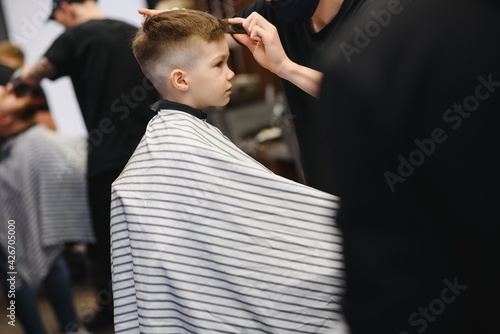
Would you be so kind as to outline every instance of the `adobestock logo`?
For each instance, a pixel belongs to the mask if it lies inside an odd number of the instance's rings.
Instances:
[[[142,84],[134,86],[129,93],[123,93],[111,103],[110,110],[117,116],[119,121],[122,121],[128,118],[131,112],[137,108],[139,104],[147,98],[151,92],[155,91],[155,87],[148,81],[147,77],[143,77]],[[114,132],[119,124],[115,124],[112,119],[105,117],[99,121],[98,127],[89,131],[88,136],[89,145],[88,148],[89,153],[92,152],[93,148],[99,146],[103,141],[106,135]],[[136,111],[140,113],[144,111]]]
[[[413,327],[419,327],[415,329],[417,333],[423,333],[428,328],[429,324],[437,320],[439,316],[445,312],[447,305],[454,303],[457,299],[468,287],[464,285],[459,284],[457,276],[451,283],[447,278],[443,282],[446,287],[442,289],[439,298],[434,299],[425,307],[421,307],[415,312],[411,314],[408,320],[409,324]],[[398,334],[409,334],[412,332],[403,331]]]
[[[339,46],[349,65],[352,61],[352,56],[355,54],[360,54],[364,48],[368,47],[372,40],[378,36],[391,22],[394,15],[397,15],[403,12],[404,8],[400,1],[401,0],[389,0],[386,5],[386,9],[382,9],[378,11],[372,10],[371,9],[370,14],[373,19],[366,23],[363,28],[357,26],[353,28],[355,33],[353,38],[352,43],[342,42]]]

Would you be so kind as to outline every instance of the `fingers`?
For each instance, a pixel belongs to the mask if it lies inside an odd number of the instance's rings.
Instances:
[[[253,13],[249,15],[243,24],[243,25],[248,32],[251,33],[251,32],[255,26],[258,26],[264,29],[269,30],[276,30],[275,26],[268,21],[262,16],[256,12],[253,12]]]
[[[170,9],[156,10],[145,8],[140,8],[138,9],[138,13],[141,14],[146,17],[148,16],[152,16],[158,14],[162,12],[174,10],[179,10],[178,6]],[[141,23],[141,25],[144,25],[144,21],[145,21],[144,19]],[[184,9],[186,8],[181,8]]]
[[[253,52],[257,45],[257,43],[262,41],[265,44],[272,43],[275,38],[279,39],[276,27],[259,14],[256,12],[254,12],[245,19],[243,18],[236,18],[228,19],[228,23],[233,24],[242,24],[246,31],[248,32],[249,36],[244,36],[236,35],[232,36],[238,41],[249,48]]]
[[[277,35],[277,31],[274,25],[272,24],[259,14],[256,12],[252,12],[246,19],[239,17],[227,19],[229,24],[242,24],[242,25],[250,36],[256,41],[260,41],[261,37],[264,32],[267,32],[268,38],[275,34]]]
[[[232,18],[227,21],[231,24],[241,24],[245,29],[249,35],[251,40],[258,42],[264,39],[270,41],[273,39],[273,36],[277,36],[277,31],[274,25],[272,24],[259,14],[254,12],[245,19],[241,18]],[[245,46],[249,47],[246,43]],[[247,39],[244,40],[247,41]]]
[[[140,8],[139,7],[138,12],[143,15],[150,16],[155,15],[161,12],[166,11],[164,10],[156,10],[144,8]]]
[[[266,45],[270,45],[276,43],[275,38],[278,35],[271,29],[267,28],[263,28],[257,25],[255,25],[252,29],[250,33],[250,38],[255,41],[261,41]]]
[[[233,35],[233,39],[234,38],[239,42],[244,45],[253,53],[256,47],[256,42],[253,40],[247,35],[241,34],[236,34],[238,35]]]
[[[138,9],[138,13],[146,16],[152,16],[160,13],[163,12],[174,10],[179,10],[180,8],[176,7],[169,9],[157,10],[145,8],[140,8]],[[184,8],[182,8],[182,9],[186,9]]]
[[[229,24],[243,24],[245,22],[245,18],[237,17],[235,18],[229,18],[228,21]]]

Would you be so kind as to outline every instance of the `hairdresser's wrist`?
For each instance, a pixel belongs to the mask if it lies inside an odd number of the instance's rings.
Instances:
[[[323,75],[324,74],[318,71],[298,64],[290,61],[285,64],[280,70],[281,75],[277,73],[281,78],[286,80],[290,82],[305,92],[309,94],[314,97],[318,98]]]
[[[298,71],[297,64],[293,62],[288,58],[286,58],[274,68],[270,68],[271,72],[272,72],[278,76],[283,79],[288,80],[294,77]]]

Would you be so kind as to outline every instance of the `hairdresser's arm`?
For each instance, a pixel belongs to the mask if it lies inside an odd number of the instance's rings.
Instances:
[[[33,65],[24,67],[16,72],[7,87],[8,90],[18,93],[22,90],[28,88],[25,86],[31,87],[35,87],[39,85],[43,78],[51,77],[55,75],[55,68],[48,58],[42,57],[38,62]]]
[[[38,86],[43,79],[55,75],[55,69],[54,65],[50,62],[48,58],[42,57],[38,62],[33,65],[25,67],[22,72],[21,79],[26,83],[33,86]]]
[[[276,27],[270,23],[258,13],[254,12],[247,19],[239,18],[235,18],[228,20],[232,24],[242,24],[247,31],[249,36],[242,34],[235,34],[234,38],[249,48],[257,62],[262,66],[282,78],[292,83],[301,89],[314,97],[318,97],[322,79],[323,79],[323,73],[307,67],[298,64],[290,60],[286,54],[281,43]]]

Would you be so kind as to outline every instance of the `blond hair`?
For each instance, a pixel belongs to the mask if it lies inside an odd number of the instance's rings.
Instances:
[[[25,58],[23,50],[19,47],[7,41],[3,41],[5,42],[0,42],[0,64],[15,68],[19,68],[23,66]]]

